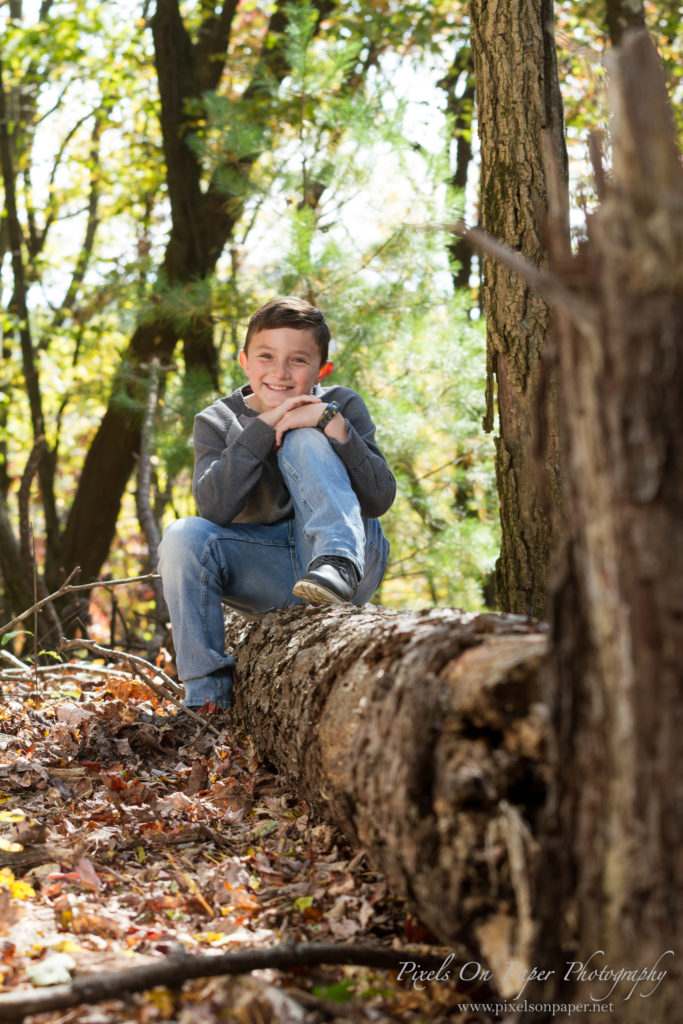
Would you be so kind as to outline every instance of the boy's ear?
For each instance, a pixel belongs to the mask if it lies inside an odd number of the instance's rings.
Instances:
[[[333,371],[334,367],[334,363],[329,360],[322,365],[317,379],[319,383],[322,380],[329,375]]]
[[[238,357],[239,362],[241,366],[245,371],[248,370],[248,359],[247,354],[245,350],[240,350]]]

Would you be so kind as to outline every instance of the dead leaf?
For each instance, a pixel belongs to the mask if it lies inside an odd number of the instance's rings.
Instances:
[[[80,857],[76,864],[77,871],[83,884],[97,890],[101,889],[102,885],[92,864],[86,857]]]
[[[66,702],[57,706],[56,713],[57,721],[66,725],[72,728],[77,728],[88,722],[90,722],[97,718],[95,714],[75,704]]]

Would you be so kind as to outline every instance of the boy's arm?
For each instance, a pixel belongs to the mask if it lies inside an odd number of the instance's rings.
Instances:
[[[344,392],[340,388],[340,394],[333,397],[340,405],[340,412],[333,418],[343,417],[348,435],[345,442],[339,441],[326,430],[331,445],[346,467],[353,488],[358,498],[362,514],[370,518],[376,518],[384,514],[393,503],[396,491],[396,481],[375,439],[375,426],[361,397],[353,391]]]
[[[224,430],[202,413],[195,418],[194,439],[195,463],[193,477],[193,492],[199,515],[221,526],[227,526],[243,509],[249,494],[262,475],[264,462],[273,448],[275,432],[269,424],[257,417],[243,427],[225,410],[227,419]]]

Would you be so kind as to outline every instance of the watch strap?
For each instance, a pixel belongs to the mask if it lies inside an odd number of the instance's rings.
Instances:
[[[338,403],[333,401],[328,404],[327,407],[316,424],[317,428],[324,431],[325,427],[329,424],[336,414],[340,411],[340,407]]]

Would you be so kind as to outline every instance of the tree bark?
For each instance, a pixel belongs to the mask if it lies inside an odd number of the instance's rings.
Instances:
[[[516,0],[469,0],[481,155],[481,224],[487,232],[542,266],[548,262],[542,232],[547,206],[547,184],[542,151],[543,133],[549,137],[556,164],[566,187],[566,153],[552,23],[552,0],[534,0],[521,6]],[[488,258],[484,260],[482,302],[487,324],[488,374],[488,410],[484,427],[493,429],[495,380],[499,418],[496,464],[502,531],[501,553],[496,573],[499,604],[504,610],[545,617],[547,567],[555,541],[556,526],[550,509],[543,508],[532,458],[543,372],[542,359],[549,328],[549,311],[545,301],[534,295],[521,277]],[[559,505],[557,426],[553,400],[544,403],[542,482],[552,505]]]
[[[680,1012],[683,917],[683,563],[683,176],[663,77],[654,47],[644,32],[627,37],[612,66],[613,147],[611,172],[600,208],[588,221],[588,241],[566,270],[567,280],[582,298],[585,314],[580,325],[566,318],[558,347],[567,535],[566,557],[554,583],[551,606],[553,639],[549,684],[556,749],[541,888],[543,928],[538,957],[555,956],[575,943],[577,962],[603,949],[592,965],[644,969],[658,961],[668,975],[660,985],[641,985],[629,1000],[622,985],[616,995],[622,1024],[671,1022]],[[605,994],[606,987],[576,979],[576,1000]]]
[[[496,972],[507,959],[529,954],[532,931],[529,895],[537,851],[533,835],[545,791],[545,717],[539,702],[539,669],[546,651],[547,635],[520,616],[468,615],[452,611],[397,613],[370,606],[322,610],[304,607],[272,613],[252,623],[234,616],[228,630],[236,645],[236,706],[262,757],[268,759],[313,808],[364,848],[397,894],[406,898],[423,922],[445,943],[462,941]]]

